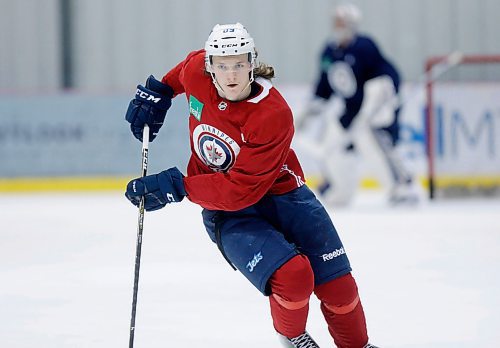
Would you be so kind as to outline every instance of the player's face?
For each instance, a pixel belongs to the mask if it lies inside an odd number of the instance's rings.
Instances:
[[[249,74],[252,68],[251,64],[248,60],[248,54],[240,54],[242,55],[228,56],[212,56],[212,64],[211,68],[219,85],[223,92],[226,99],[233,101],[241,100],[247,97],[250,93],[250,78]]]

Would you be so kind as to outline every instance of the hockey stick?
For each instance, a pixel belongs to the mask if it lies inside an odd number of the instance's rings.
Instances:
[[[134,281],[133,296],[130,329],[129,344],[129,348],[133,348],[134,343],[135,325],[136,312],[140,265],[142,241],[144,216],[144,197],[142,197],[139,205],[138,226],[136,250],[135,263]],[[142,155],[142,168],[141,177],[145,177],[147,173],[148,157],[149,135],[149,127],[146,123],[143,130]]]

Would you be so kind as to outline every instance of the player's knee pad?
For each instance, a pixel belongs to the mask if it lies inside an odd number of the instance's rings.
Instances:
[[[313,291],[314,287],[314,275],[308,258],[304,255],[296,255],[285,263],[277,270],[275,272],[270,279],[271,295],[274,300],[284,308],[293,310],[302,308],[308,304],[309,298]]]
[[[325,309],[334,314],[347,314],[351,312],[356,308],[360,301],[357,286],[355,281],[350,272],[348,274],[332,280],[324,284],[319,285],[315,287],[314,291],[316,295],[320,300]]]

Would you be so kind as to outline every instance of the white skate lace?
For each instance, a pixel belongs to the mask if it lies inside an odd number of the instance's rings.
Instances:
[[[311,338],[307,332],[305,332],[305,333],[297,337],[290,339],[290,342],[293,343],[294,347],[299,348],[319,348],[315,341]]]

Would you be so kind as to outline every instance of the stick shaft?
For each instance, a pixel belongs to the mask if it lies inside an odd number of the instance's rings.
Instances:
[[[143,230],[144,214],[144,197],[142,197],[139,207],[137,236],[136,251],[135,261],[134,280],[133,294],[129,341],[129,348],[133,348],[134,342],[135,324],[137,301],[139,277],[141,255]],[[149,136],[149,126],[146,124],[143,131],[142,155],[141,174],[141,178],[147,175],[148,156]]]

